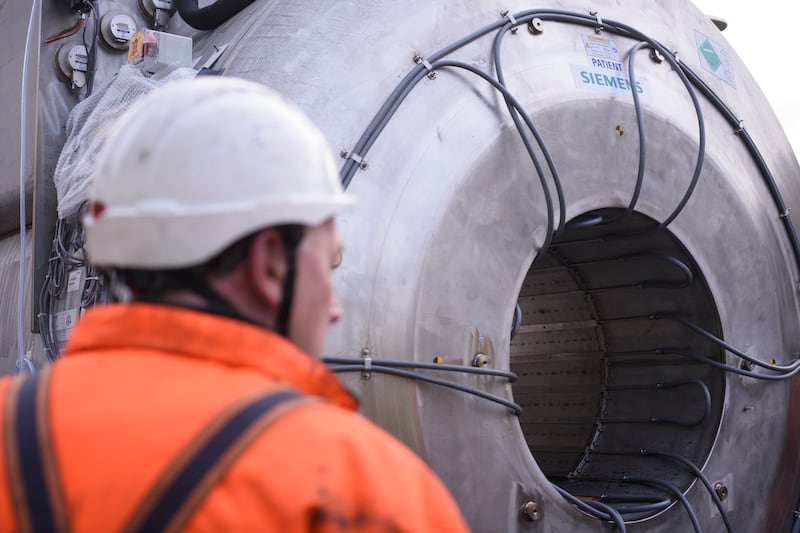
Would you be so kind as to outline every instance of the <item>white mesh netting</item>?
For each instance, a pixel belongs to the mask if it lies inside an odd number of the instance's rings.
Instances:
[[[59,156],[53,177],[57,193],[57,208],[59,218],[65,218],[77,212],[82,203],[88,199],[92,172],[97,155],[102,147],[109,129],[120,115],[139,97],[171,80],[194,77],[198,72],[190,68],[180,68],[159,79],[146,78],[139,69],[126,65],[106,85],[75,106],[67,119],[66,128],[67,139]]]

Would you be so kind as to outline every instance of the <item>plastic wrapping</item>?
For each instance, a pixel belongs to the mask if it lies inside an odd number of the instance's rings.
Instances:
[[[74,107],[67,120],[66,127],[67,138],[58,159],[53,178],[57,193],[57,206],[59,219],[75,214],[83,202],[88,199],[92,173],[96,157],[102,147],[109,129],[120,115],[129,107],[132,102],[153,89],[173,80],[194,77],[197,72],[189,68],[180,68],[159,79],[145,77],[139,69],[126,65],[112,78],[108,84]]]

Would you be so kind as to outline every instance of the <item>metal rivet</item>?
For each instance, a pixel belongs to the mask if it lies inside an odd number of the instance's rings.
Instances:
[[[532,19],[527,26],[530,33],[534,35],[538,35],[543,33],[543,20],[537,17]]]
[[[724,484],[720,482],[716,482],[714,485],[714,490],[720,500],[720,501],[724,501],[728,495],[728,489]]]
[[[531,500],[524,503],[521,508],[521,513],[526,520],[531,521],[537,521],[539,518],[539,513],[538,504],[534,501]]]

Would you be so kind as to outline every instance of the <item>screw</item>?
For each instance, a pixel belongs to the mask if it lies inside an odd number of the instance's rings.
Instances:
[[[527,26],[530,33],[534,35],[538,35],[543,33],[543,20],[537,17],[532,19]]]
[[[714,490],[720,500],[720,501],[724,501],[728,495],[728,489],[724,484],[720,482],[716,482],[714,485]]]
[[[539,513],[538,504],[534,501],[531,500],[524,503],[521,508],[521,512],[524,518],[529,521],[537,521],[539,518]]]
[[[748,371],[752,371],[754,367],[754,365],[750,362],[746,360],[743,360],[740,365],[740,369]]]
[[[349,156],[350,155],[348,151],[343,149],[343,150],[340,151],[340,157],[344,159],[347,159]]]
[[[368,164],[366,161],[362,161],[359,165],[359,167],[361,170],[365,170],[368,168]]]
[[[431,71],[427,74],[427,78],[431,80],[437,79],[436,78],[436,73],[435,71]]]

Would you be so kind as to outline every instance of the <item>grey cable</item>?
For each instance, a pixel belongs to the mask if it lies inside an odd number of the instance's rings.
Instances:
[[[644,449],[640,453],[644,456],[656,456],[669,458],[679,462],[691,470],[704,485],[709,493],[714,503],[718,509],[727,529],[728,533],[735,533],[727,513],[719,497],[708,479],[699,468],[690,460],[682,456],[673,453],[656,451]]]
[[[674,494],[681,502],[684,506],[696,533],[702,533],[702,529],[699,523],[696,513],[681,490],[673,484],[665,481],[653,478],[632,477],[627,476],[623,477],[623,481],[634,483],[653,485],[658,486]]]
[[[635,70],[635,57],[637,52],[648,43],[642,41],[633,47],[629,53],[628,64],[628,72],[636,114],[639,142],[639,153],[637,175],[633,194],[630,202],[626,210],[626,215],[631,214],[638,201],[644,179],[646,160],[646,134],[643,114],[639,97],[636,85]]]
[[[537,128],[533,127],[530,121],[525,122],[530,122],[529,128],[544,156],[553,180],[559,205],[559,221],[554,233],[559,234],[564,230],[566,209],[565,202],[565,197],[559,174],[556,167],[551,154],[546,145]],[[498,31],[495,38],[493,47],[495,64],[495,70],[499,84],[506,88],[505,80],[501,63],[501,57],[500,50],[503,37],[513,25],[509,22]],[[506,97],[504,97],[508,111],[520,135],[528,147],[526,140],[527,136],[524,131],[517,112]]]
[[[26,281],[25,270],[27,266],[26,255],[27,225],[26,202],[26,185],[25,181],[27,170],[26,166],[27,158],[27,104],[28,82],[34,23],[39,1],[33,0],[28,24],[23,61],[21,90],[20,113],[20,163],[19,186],[20,253],[19,264],[17,306],[17,357],[16,372],[21,373],[24,367],[30,371],[34,368],[25,357],[24,318],[25,296],[25,285]]]
[[[515,373],[506,371],[488,368],[458,365],[420,362],[414,361],[387,359],[382,359],[371,358],[369,363],[373,366],[380,366],[404,368],[411,368],[442,371],[458,372],[507,378],[509,382],[515,382],[518,377]],[[364,365],[367,359],[360,357],[350,357],[326,356],[321,359],[327,364],[360,365]]]
[[[708,331],[688,320],[676,315],[665,313],[655,313],[648,316],[652,320],[667,320],[675,322],[688,328],[737,356],[755,365],[772,371],[785,373],[792,372],[796,372],[800,367],[800,359],[796,360],[792,363],[788,365],[772,365],[759,360],[741,351],[717,337]]]
[[[433,69],[438,69],[448,67],[463,69],[476,75],[483,79],[503,95],[507,103],[520,113],[526,126],[533,132],[536,128],[520,103],[502,84],[484,72],[471,65],[458,61],[442,60],[432,64]],[[548,249],[552,240],[554,229],[554,207],[545,175],[528,137],[523,135],[522,139],[528,153],[535,167],[545,199],[547,214],[547,226],[545,238],[539,251]]]
[[[382,366],[373,364],[368,370],[364,364],[358,365],[339,365],[329,367],[332,372],[362,372],[366,371],[387,374],[425,382],[464,392],[502,405],[512,410],[516,416],[520,416],[522,412],[521,407],[517,404],[500,397],[475,388],[461,385],[453,382],[390,367]]]
[[[621,515],[618,511],[607,505],[597,502],[592,502],[594,506],[577,498],[569,492],[552,482],[552,487],[565,499],[578,507],[592,516],[599,519],[613,522],[621,533],[626,533],[626,529],[625,522]]]
[[[659,355],[665,354],[678,355],[684,357],[690,358],[713,367],[735,374],[751,378],[769,381],[781,381],[789,379],[796,375],[800,372],[800,365],[791,372],[776,375],[768,374],[762,374],[738,368],[715,360],[708,357],[693,354],[680,349],[666,348],[659,348],[653,351]]]

